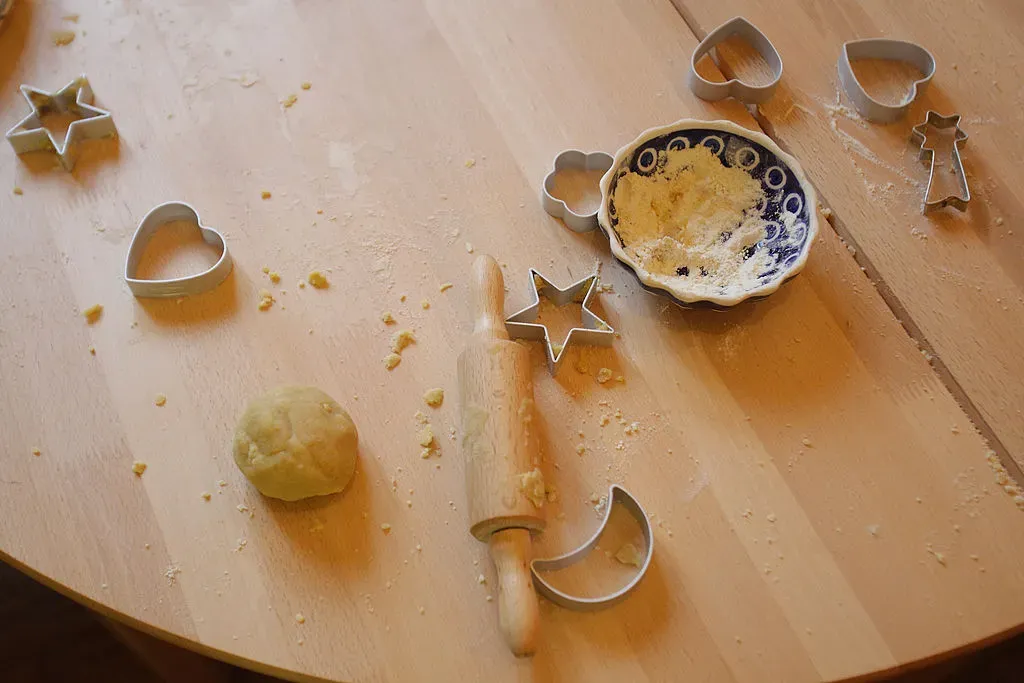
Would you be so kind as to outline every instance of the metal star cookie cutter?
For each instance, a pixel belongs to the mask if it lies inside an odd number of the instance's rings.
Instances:
[[[580,214],[569,208],[565,201],[553,195],[556,176],[565,171],[598,171],[605,172],[612,167],[613,157],[605,152],[596,152],[586,153],[575,149],[563,151],[555,157],[552,169],[545,178],[542,187],[542,206],[549,215],[561,219],[570,230],[581,234],[594,230],[598,224],[597,218],[598,208],[586,214]]]
[[[948,116],[939,115],[935,111],[929,110],[923,123],[913,127],[913,137],[919,138],[921,142],[919,160],[930,164],[929,177],[925,192],[922,208],[922,214],[951,205],[960,211],[966,211],[971,197],[960,154],[959,147],[967,141],[968,135],[958,126],[962,115],[956,114]],[[951,153],[953,166],[952,171],[956,176],[961,190],[960,195],[950,195],[939,199],[929,200],[932,188],[936,165],[934,157],[934,148],[927,146],[927,136],[925,130],[929,126],[942,129],[956,128]]]
[[[727,21],[712,31],[698,44],[691,56],[688,83],[691,90],[697,97],[707,101],[719,101],[730,96],[744,103],[753,104],[760,104],[771,98],[783,74],[783,63],[779,52],[763,32],[745,18],[737,16]],[[756,49],[768,65],[773,74],[772,80],[764,85],[752,86],[735,77],[723,82],[708,81],[697,72],[696,66],[699,60],[724,40],[735,35],[743,39]]]
[[[33,111],[6,133],[6,138],[18,155],[36,151],[55,151],[64,170],[72,171],[78,156],[78,144],[83,140],[117,136],[117,131],[110,113],[92,105],[95,96],[84,73],[56,92],[51,93],[26,85],[21,85],[20,89]],[[80,117],[69,125],[63,141],[57,141],[43,125],[42,117],[46,115],[61,115],[72,114]]]
[[[882,123],[891,123],[903,117],[919,94],[924,91],[936,71],[936,62],[933,55],[922,46],[906,41],[882,38],[848,41],[843,45],[837,65],[840,83],[857,110],[864,118],[870,121]],[[923,77],[912,84],[909,98],[896,105],[885,104],[873,98],[866,92],[854,73],[851,64],[852,60],[870,58],[909,63],[917,68],[923,73]]]
[[[624,488],[613,484],[610,488],[603,520],[591,538],[577,549],[557,557],[548,559],[534,559],[530,565],[531,573],[536,591],[559,606],[579,611],[591,611],[610,606],[622,601],[637,587],[647,571],[653,556],[653,533],[650,519],[638,501]],[[621,505],[640,525],[645,544],[643,556],[638,572],[625,586],[605,596],[589,598],[570,595],[554,587],[543,578],[542,572],[562,569],[583,560],[598,543],[608,524],[614,505]]]
[[[552,375],[556,374],[565,355],[565,349],[572,344],[610,346],[614,339],[614,330],[589,309],[589,304],[597,289],[598,274],[590,275],[564,289],[560,289],[532,267],[529,272],[533,296],[532,303],[506,319],[505,324],[510,337],[545,342],[548,367]],[[562,344],[552,344],[546,326],[536,323],[539,313],[541,292],[546,298],[558,307],[574,302],[582,302],[582,327],[571,328]]]
[[[217,230],[202,225],[197,211],[188,203],[173,201],[154,206],[141,221],[132,239],[126,259],[124,278],[135,297],[163,298],[188,296],[212,289],[222,282],[232,270],[232,262],[225,239]],[[197,226],[204,241],[223,250],[216,263],[205,271],[194,275],[178,278],[159,280],[137,279],[136,274],[146,246],[154,234],[165,224],[180,220],[187,221]]]

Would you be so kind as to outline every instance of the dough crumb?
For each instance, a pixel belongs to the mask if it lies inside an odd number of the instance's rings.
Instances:
[[[580,444],[576,446],[576,450],[577,454],[582,456],[585,452],[586,448],[584,444]]]
[[[41,450],[37,447],[33,447],[31,450],[32,455],[37,457],[41,455]]]
[[[300,613],[299,613],[295,615],[295,621],[300,624],[304,624],[306,620],[304,616]]]
[[[474,248],[472,244],[470,242],[466,242],[465,245],[465,249],[467,253],[471,254],[474,252]]]
[[[139,461],[134,461],[132,467],[132,472],[137,476],[141,477],[148,467],[146,463]]]
[[[157,394],[154,400],[154,404],[159,407],[165,406],[167,400],[166,396],[162,394]]]
[[[866,527],[867,532],[873,537],[878,537],[880,530],[880,525],[876,524],[873,524]]]
[[[23,195],[23,191],[21,187],[17,185],[13,187],[13,194],[19,196]]]
[[[312,86],[311,82],[307,81],[301,83],[301,89],[306,90],[310,90]]]
[[[810,439],[806,437],[805,436],[802,440],[802,444],[806,447],[810,448],[814,446],[813,445]]]
[[[52,33],[52,41],[54,46],[64,46],[68,45],[74,41],[76,37],[75,32],[70,30],[57,30]]]
[[[261,199],[266,200],[270,199],[272,196],[271,192],[267,190],[263,190],[262,192],[261,190]]]
[[[391,340],[392,350],[395,354],[399,354],[410,345],[416,342],[414,333],[410,330],[401,330],[393,335]]]
[[[603,367],[598,370],[596,377],[596,381],[600,384],[604,384],[611,380],[613,375],[612,369],[607,368]]]
[[[276,301],[271,293],[265,289],[261,289],[258,294],[260,299],[257,307],[259,311],[266,311],[270,309]]]
[[[643,555],[635,545],[631,543],[626,543],[615,553],[614,558],[620,563],[626,565],[631,565],[637,567],[641,567],[643,562]]]
[[[201,498],[205,501],[209,502],[210,501],[212,496],[209,492],[205,491],[201,493]]]
[[[418,442],[421,447],[425,448],[429,448],[434,442],[435,437],[434,436],[431,425],[427,424],[418,434]]]
[[[175,564],[171,564],[166,568],[164,572],[164,576],[167,580],[169,585],[174,585],[177,579],[177,577],[182,571],[179,565]]]
[[[83,310],[82,313],[86,320],[87,324],[94,324],[99,320],[103,312],[103,306],[97,303],[90,306]]]
[[[470,168],[475,167],[476,163],[475,159],[471,158],[466,160],[464,164],[466,168]]]
[[[383,360],[384,365],[387,370],[393,370],[396,366],[400,364],[401,360],[401,356],[395,353],[391,353],[386,356]]]
[[[520,492],[537,508],[541,508],[546,500],[545,487],[543,475],[539,468],[535,468],[530,472],[518,475]]]
[[[770,523],[775,523],[777,518],[775,514],[771,513],[769,513],[766,517],[767,521]]]
[[[381,321],[386,325],[390,325],[397,323],[395,319],[390,311],[386,311],[381,314]]]
[[[67,21],[74,23],[78,23],[80,16],[79,14],[69,14],[62,16],[62,20]]]
[[[407,297],[407,295],[403,293],[399,297],[399,301],[404,303],[406,301]]]
[[[486,578],[484,574],[479,574],[477,578],[477,582],[482,585],[486,584]]]
[[[93,346],[88,346],[88,351],[91,355],[95,356],[96,354],[96,348]]]
[[[276,284],[280,282],[281,278],[278,272],[274,271],[269,271],[267,274],[271,282]]]
[[[281,100],[282,107],[286,109],[292,107],[296,103],[298,98],[296,94],[290,94]]]
[[[425,299],[421,300],[421,305],[422,309],[426,310],[430,308],[430,304],[429,300]]]
[[[418,609],[418,611],[420,615],[424,615],[425,613],[425,608],[422,606],[421,605]]]
[[[327,278],[320,270],[313,270],[308,275],[308,280],[309,284],[318,289],[325,289],[329,287],[329,283]]]
[[[384,534],[389,534],[391,530],[391,525],[388,523],[383,523],[379,526]]]
[[[442,404],[444,397],[444,392],[442,388],[433,388],[426,392],[423,397],[426,404],[432,407],[437,407]]]
[[[442,284],[441,284],[439,288],[439,291],[443,293],[454,286],[451,282],[447,282]]]

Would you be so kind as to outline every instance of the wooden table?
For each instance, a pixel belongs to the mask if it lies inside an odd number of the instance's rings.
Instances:
[[[1007,636],[1024,625],[1024,517],[986,459],[990,442],[1006,463],[1024,462],[1021,275],[1019,137],[1014,65],[1023,18],[1011,2],[983,1],[977,24],[954,31],[950,18],[967,8],[925,3],[795,2],[649,0],[483,3],[468,0],[361,3],[18,3],[0,37],[0,126],[24,116],[18,83],[56,89],[83,71],[119,126],[120,142],[90,143],[72,175],[53,169],[45,156],[0,164],[0,202],[4,240],[0,294],[0,557],[104,614],[196,650],[295,680],[834,680],[898,669]],[[540,557],[572,548],[597,526],[590,495],[622,482],[656,515],[656,554],[650,574],[630,600],[603,612],[581,615],[543,604],[542,648],[533,660],[514,661],[497,633],[486,549],[467,534],[460,455],[455,440],[455,358],[468,330],[467,243],[504,263],[510,310],[526,301],[526,269],[533,264],[564,284],[604,263],[602,312],[623,338],[588,355],[589,375],[567,369],[552,380],[534,347],[536,395],[548,476],[559,488],[548,531],[534,543]],[[644,293],[595,235],[576,236],[541,211],[536,191],[556,152],[567,147],[613,150],[645,128],[687,116],[728,119],[769,132],[800,158],[831,212],[804,273],[768,300],[722,313],[683,311]],[[233,426],[248,397],[283,383],[315,383],[347,406],[361,431],[360,467],[344,495],[292,505],[261,498],[234,467],[229,447]],[[169,198],[187,200],[230,240],[236,270],[218,290],[182,301],[136,301],[119,278],[130,235],[146,210]],[[880,34],[913,37],[935,51],[941,67],[927,98],[900,125],[860,127],[835,118],[834,63],[842,40]],[[772,36],[786,60],[784,87],[754,118],[738,103],[703,104],[685,86],[685,67],[699,35],[741,12]],[[917,216],[918,194],[890,181],[926,177],[903,138],[928,104],[965,113],[975,201],[966,215]],[[418,339],[390,374],[381,364],[392,331],[379,321],[387,309]],[[425,409],[442,441],[440,458],[420,460],[414,412]],[[598,420],[615,409],[642,428],[634,437]],[[314,267],[329,271],[329,290],[296,287]],[[426,410],[420,395],[434,385],[449,391],[441,409]],[[605,365],[626,382],[597,385],[592,372]],[[88,326],[79,312],[97,302],[105,307],[100,321]],[[278,299],[271,311],[256,310],[263,287]],[[52,31],[75,30],[75,42],[57,48]],[[283,283],[271,286],[262,266],[281,272]],[[850,135],[878,160],[857,157]]]

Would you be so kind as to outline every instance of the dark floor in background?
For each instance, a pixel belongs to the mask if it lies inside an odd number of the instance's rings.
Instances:
[[[169,683],[152,670],[108,629],[101,620],[83,607],[37,583],[7,565],[0,563],[0,682],[5,683],[56,683],[101,681],[105,683]],[[890,679],[899,683],[1017,683],[1024,680],[1024,634],[981,652],[910,674]],[[272,683],[277,680],[223,664],[211,680],[220,683]]]

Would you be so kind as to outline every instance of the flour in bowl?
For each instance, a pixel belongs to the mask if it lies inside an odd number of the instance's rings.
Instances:
[[[766,222],[760,213],[766,199],[760,183],[740,168],[726,166],[705,145],[658,152],[657,170],[649,176],[629,172],[618,179],[614,199],[618,222],[616,229],[623,242],[624,251],[642,268],[659,280],[685,283],[685,288],[697,294],[748,289],[756,285],[758,275],[765,271],[772,258],[765,249],[755,249],[755,245],[766,237]]]

